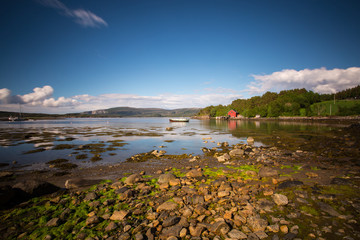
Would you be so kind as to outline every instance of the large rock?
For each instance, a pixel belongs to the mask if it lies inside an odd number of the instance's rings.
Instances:
[[[142,177],[138,174],[133,174],[131,175],[125,179],[124,184],[129,185],[133,185],[138,182],[141,181]]]
[[[333,208],[329,205],[325,203],[321,202],[316,203],[318,204],[321,210],[327,213],[332,216],[337,217],[341,215]]]
[[[202,172],[195,169],[191,170],[188,172],[186,174],[187,177],[195,178],[198,177],[202,177],[203,175],[203,173]]]
[[[225,162],[229,160],[230,160],[230,155],[226,153],[221,156],[217,157],[218,162]]]
[[[167,174],[163,174],[159,176],[158,181],[159,184],[169,184],[171,180],[175,180],[176,178],[176,176],[170,173],[165,173]]]
[[[174,202],[164,202],[164,203],[159,206],[158,205],[157,212],[164,211],[174,211],[178,206],[179,205]]]
[[[288,203],[288,199],[285,195],[279,194],[276,194],[272,195],[272,197],[274,201],[277,205],[287,205]]]
[[[240,231],[241,230],[234,229],[232,230],[228,233],[228,234],[230,238],[235,239],[247,239],[247,235]]]
[[[129,213],[130,212],[125,210],[121,210],[119,211],[114,211],[114,212],[110,218],[110,220],[119,221],[124,220],[125,218]]]
[[[245,151],[242,149],[234,149],[230,151],[229,154],[231,157],[240,157],[244,155]]]
[[[103,180],[99,179],[90,179],[76,178],[72,178],[74,179],[69,179],[65,181],[65,188],[70,189],[78,189],[86,187],[93,185],[95,185],[101,182]]]
[[[260,168],[258,175],[262,178],[263,177],[276,177],[278,176],[278,172],[277,170],[270,167],[264,167]]]
[[[223,235],[227,234],[230,230],[230,226],[224,221],[218,221],[214,223],[210,226],[210,231],[217,234],[222,235]]]
[[[53,193],[59,190],[60,188],[50,183],[38,180],[26,180],[28,181],[24,181],[16,183],[13,187],[15,189],[20,189],[28,194],[32,197],[38,197],[47,194]]]
[[[261,231],[265,231],[266,228],[268,224],[267,220],[263,219],[258,216],[251,216],[247,218],[247,223],[249,228],[254,232]]]
[[[278,185],[278,189],[282,189],[298,186],[303,185],[303,182],[295,180],[291,180],[283,182]]]

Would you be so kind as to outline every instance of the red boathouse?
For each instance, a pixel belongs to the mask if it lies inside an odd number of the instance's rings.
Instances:
[[[230,110],[228,113],[228,117],[232,118],[236,118],[238,115],[238,113],[234,110]]]

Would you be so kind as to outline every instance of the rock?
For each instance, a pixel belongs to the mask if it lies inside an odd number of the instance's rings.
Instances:
[[[95,192],[90,192],[85,196],[84,201],[91,201],[97,199],[98,196],[97,195]]]
[[[251,216],[247,218],[247,223],[249,228],[254,232],[261,231],[265,231],[266,228],[268,224],[267,220],[263,219],[258,216]]]
[[[86,219],[86,223],[84,223],[88,226],[89,225],[95,224],[100,222],[99,218],[95,215],[93,216],[92,216]]]
[[[247,139],[247,143],[250,145],[254,144],[254,138],[252,137],[248,137]]]
[[[317,178],[318,176],[318,174],[313,172],[307,172],[305,173],[307,177],[312,178]]]
[[[164,202],[164,203],[159,206],[158,205],[157,212],[164,211],[174,211],[178,206],[179,205],[174,202]]]
[[[321,202],[316,203],[318,204],[321,210],[327,213],[332,216],[337,217],[338,217],[341,215],[329,205],[325,203]]]
[[[281,232],[286,234],[287,232],[288,234],[288,227],[285,225],[284,225],[280,226],[280,228]]]
[[[250,233],[248,236],[247,240],[259,240],[258,236],[254,233]]]
[[[269,232],[274,232],[275,233],[279,232],[280,228],[279,224],[273,224],[275,225],[271,225],[267,226],[267,230],[271,231]]]
[[[246,239],[247,237],[248,236],[239,230],[235,229],[234,229],[232,230],[231,230],[228,234],[230,238],[237,239]]]
[[[106,232],[114,230],[119,226],[116,225],[118,224],[114,222],[110,222],[106,228],[105,227],[105,231],[108,231]]]
[[[150,153],[157,157],[159,157],[163,156],[165,151],[161,151],[155,150],[152,152]]]
[[[123,210],[117,211],[118,210],[114,211],[114,212],[110,218],[110,220],[119,221],[124,220],[125,218],[129,213],[129,211]]]
[[[224,221],[218,221],[214,223],[210,226],[210,231],[216,234],[224,235],[228,233],[230,230],[230,226]]]
[[[218,162],[225,162],[229,160],[230,160],[230,155],[226,153],[221,156],[217,157]]]
[[[81,188],[86,187],[100,183],[103,180],[99,179],[89,179],[76,178],[72,179],[69,179],[65,181],[65,188],[70,189],[77,189]]]
[[[31,180],[22,181],[17,183],[12,187],[15,189],[20,189],[28,194],[32,197],[38,197],[47,194],[53,193],[59,190],[60,188],[50,183],[38,180],[34,180],[30,179]]]
[[[124,233],[121,235],[120,236],[118,239],[119,240],[127,240],[131,239],[131,238],[130,234],[126,232],[127,233]]]
[[[268,237],[268,235],[263,231],[259,231],[255,232],[255,233],[259,239],[263,239]]]
[[[265,177],[274,177],[278,176],[278,172],[277,170],[270,167],[264,167],[260,168],[260,169],[258,173],[258,176],[262,178]]]
[[[201,225],[198,224],[196,227],[190,226],[189,229],[190,235],[194,237],[200,237],[202,232],[205,230],[205,227]]]
[[[180,233],[180,231],[181,231],[183,227],[179,225],[175,225],[175,226],[168,227],[163,229],[161,234],[161,238],[159,239],[167,239],[167,238],[172,236],[177,237],[179,237]]]
[[[279,194],[273,194],[272,197],[274,201],[277,205],[287,205],[288,203],[288,199],[285,195]]]
[[[0,179],[3,178],[9,178],[13,176],[15,174],[13,172],[3,171],[1,171],[0,174]]]
[[[195,169],[192,170],[186,173],[186,176],[192,178],[202,177],[203,175],[203,173],[202,172]]]
[[[245,151],[241,149],[234,149],[230,151],[229,154],[231,157],[240,157],[244,155]]]
[[[176,224],[180,221],[181,218],[176,216],[171,216],[164,220],[162,226],[164,227],[168,227],[172,226]]]
[[[278,189],[283,189],[292,187],[297,186],[303,185],[303,182],[295,180],[294,181],[290,180],[286,181],[285,181],[281,183],[278,185]]]
[[[129,185],[133,185],[141,180],[143,178],[138,174],[133,174],[131,175],[125,179],[124,184]]]
[[[11,207],[15,205],[24,201],[26,201],[31,197],[27,193],[20,189],[13,188],[7,185],[8,186],[1,186],[0,189],[0,209],[3,209]]]
[[[53,218],[47,222],[46,225],[48,227],[57,227],[59,225],[60,221],[60,219],[58,218]]]
[[[173,180],[177,179],[177,178],[174,174],[168,173],[164,174],[163,174],[159,176],[158,181],[159,184],[165,184],[163,183],[167,184],[165,183],[169,184],[170,181]]]
[[[352,182],[348,179],[342,178],[333,178],[330,183],[330,184],[343,185],[347,185],[351,183]]]

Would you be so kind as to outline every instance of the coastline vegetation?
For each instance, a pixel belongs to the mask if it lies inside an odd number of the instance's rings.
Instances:
[[[271,92],[267,92],[261,96],[256,96],[249,99],[240,99],[234,100],[231,104],[227,105],[209,106],[200,110],[197,116],[207,116],[212,117],[227,116],[228,111],[233,109],[239,113],[242,117],[254,117],[258,115],[262,117],[297,116],[307,117],[318,116],[343,116],[360,115],[360,84],[359,86],[339,92],[335,94],[320,94],[304,89],[283,90],[279,93]]]

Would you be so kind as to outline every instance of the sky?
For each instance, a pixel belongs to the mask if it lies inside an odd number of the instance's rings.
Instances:
[[[56,113],[70,113],[124,106],[133,107],[153,107],[170,109],[216,105],[229,105],[234,99],[259,96],[268,91],[278,92],[286,89],[303,88],[320,93],[332,93],[360,85],[360,1],[355,0],[171,0],[4,0],[0,2],[0,111],[18,111],[20,105],[23,112]]]

